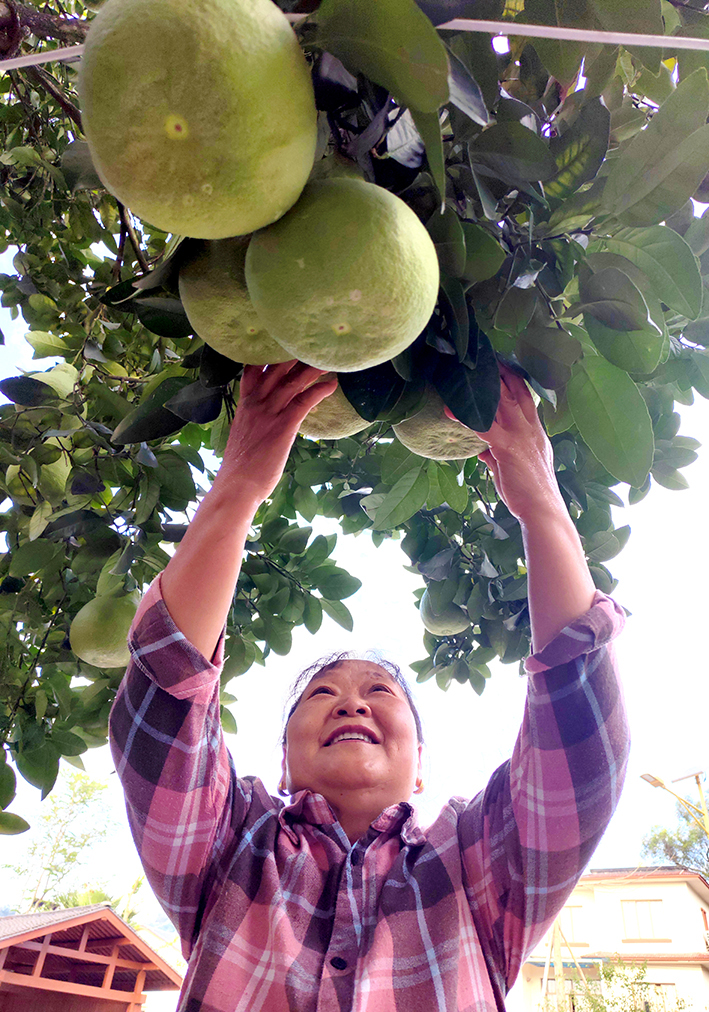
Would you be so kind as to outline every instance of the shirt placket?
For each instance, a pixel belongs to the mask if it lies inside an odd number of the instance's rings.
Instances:
[[[354,990],[356,977],[355,971],[360,951],[363,930],[362,915],[362,876],[363,854],[362,840],[357,842],[348,853],[344,863],[338,889],[333,927],[328,947],[324,954],[323,976],[318,999],[317,1012],[340,1012],[341,1008],[353,1009]]]

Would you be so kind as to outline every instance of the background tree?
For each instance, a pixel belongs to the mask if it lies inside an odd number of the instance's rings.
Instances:
[[[518,663],[530,645],[521,534],[477,459],[443,463],[413,455],[394,439],[391,424],[416,411],[428,386],[433,386],[456,416],[475,429],[488,429],[500,397],[496,356],[521,368],[536,391],[555,452],[559,482],[600,590],[615,586],[606,564],[624,547],[631,528],[614,526],[610,506],[637,502],[657,483],[676,490],[687,486],[680,469],[696,458],[697,441],[680,434],[676,405],[709,394],[709,300],[703,299],[709,260],[709,218],[694,219],[691,196],[702,191],[709,155],[707,55],[673,48],[674,34],[708,36],[706,14],[658,0],[619,5],[599,0],[563,7],[566,25],[666,34],[665,50],[512,38],[509,54],[497,55],[490,35],[436,29],[434,25],[464,15],[557,24],[557,5],[547,1],[383,0],[373,8],[356,0],[325,0],[296,30],[311,65],[319,120],[318,172],[328,172],[330,157],[346,158],[368,179],[395,191],[425,222],[438,251],[442,279],[437,308],[425,330],[407,351],[379,367],[339,377],[346,396],[372,426],[354,437],[318,444],[299,437],[275,495],[258,511],[229,621],[224,683],[274,653],[287,654],[296,626],[317,633],[324,613],[350,629],[346,599],[360,583],[333,561],[336,535],[311,537],[316,515],[335,519],[345,534],[369,531],[375,543],[396,537],[436,612],[453,602],[467,610],[472,625],[456,637],[425,635],[417,675],[447,688],[453,678],[483,692],[492,658]],[[206,477],[224,446],[241,367],[204,346],[184,313],[174,279],[192,243],[138,221],[100,185],[82,137],[73,66],[55,62],[40,70],[10,71],[0,81],[1,244],[16,247],[13,274],[0,275],[3,305],[25,320],[38,368],[36,373],[5,379],[0,387],[11,403],[0,408],[0,461],[8,508],[0,518],[8,543],[0,562],[0,832],[22,832],[28,824],[10,811],[17,771],[46,795],[53,788],[61,756],[74,761],[89,747],[105,743],[108,712],[123,670],[95,668],[73,655],[68,633],[73,616],[97,594],[123,596],[141,589],[168,562],[164,544],[178,540],[200,495],[194,473]],[[42,49],[83,37],[93,12],[77,0],[5,6],[0,41],[7,53]]]
[[[25,906],[21,912],[33,912],[43,909],[52,909],[66,905],[80,905],[71,899],[82,890],[66,891],[67,881],[81,869],[82,859],[88,856],[89,850],[105,839],[112,826],[112,821],[102,798],[107,785],[92,780],[82,772],[72,772],[62,779],[61,785],[47,802],[47,810],[43,813],[19,864],[3,866],[13,872],[23,882]],[[111,897],[106,895],[100,900],[95,899],[89,902],[100,902]]]
[[[661,864],[671,864],[689,871],[696,872],[709,879],[709,837],[679,802],[676,807],[678,824],[675,830],[657,826],[644,838],[642,856]]]
[[[571,972],[573,998],[568,1007],[575,1012],[682,1012],[687,1006],[684,1000],[674,996],[674,1001],[661,991],[663,985],[655,985],[647,981],[647,964],[631,964],[617,957],[599,965],[599,980],[587,979],[586,986],[576,972]],[[545,1006],[546,1012],[556,1012],[557,1004],[547,999]]]

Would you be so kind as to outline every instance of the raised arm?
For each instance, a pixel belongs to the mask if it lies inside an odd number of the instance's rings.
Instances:
[[[511,512],[521,523],[528,575],[528,594],[533,650],[538,653],[566,626],[590,609],[595,590],[580,540],[560,492],[554,470],[552,448],[540,421],[530,392],[522,379],[504,367],[501,371],[501,397],[496,418],[490,430],[479,433],[491,446],[479,456],[491,469],[497,490]]]
[[[182,541],[162,576],[163,599],[173,621],[190,642],[208,659],[213,656],[233,598],[248,532],[257,508],[273,490],[281,477],[292,444],[305,415],[336,387],[336,379],[315,383],[323,371],[292,361],[274,366],[246,366],[240,388],[240,397],[221,467],[210,490],[202,501]]]

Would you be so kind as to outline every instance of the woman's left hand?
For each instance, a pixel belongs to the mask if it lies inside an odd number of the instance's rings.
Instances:
[[[492,473],[497,491],[512,514],[522,522],[542,517],[549,512],[557,513],[560,507],[566,513],[566,508],[560,493],[555,475],[553,450],[540,420],[531,394],[523,379],[505,367],[501,366],[501,394],[496,417],[490,429],[477,434],[489,444],[489,448],[478,455]]]

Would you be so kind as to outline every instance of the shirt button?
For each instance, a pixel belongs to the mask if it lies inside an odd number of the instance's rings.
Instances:
[[[355,866],[359,863],[360,857],[359,852],[355,851],[351,853],[351,862],[353,866]]]
[[[330,960],[331,965],[336,969],[340,970],[344,970],[348,965],[346,960],[341,957],[335,957]]]

